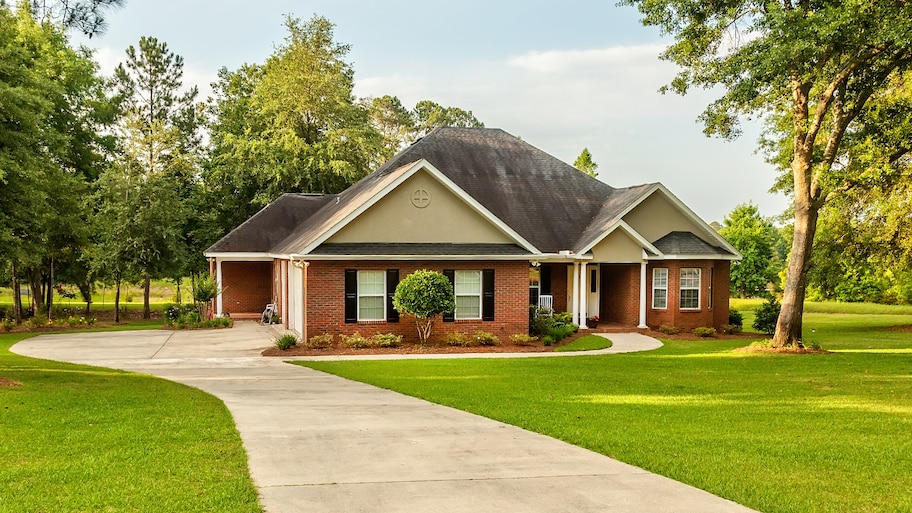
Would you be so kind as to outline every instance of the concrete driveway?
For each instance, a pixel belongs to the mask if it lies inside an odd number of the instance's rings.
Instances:
[[[46,335],[28,339],[13,346],[13,352],[27,356],[142,372],[192,386],[221,398],[233,415],[248,454],[251,475],[260,492],[260,500],[268,513],[315,512],[580,512],[662,512],[739,513],[753,510],[680,483],[560,441],[488,419],[385,390],[259,356],[261,349],[270,346],[276,331],[252,322],[238,322],[233,329],[208,331],[143,331]],[[641,336],[628,337],[611,335],[615,352],[655,346],[656,342]]]

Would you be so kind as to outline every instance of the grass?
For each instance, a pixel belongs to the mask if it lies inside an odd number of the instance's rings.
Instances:
[[[810,314],[804,318],[809,337],[835,352],[823,355],[751,354],[731,351],[748,342],[667,340],[661,350],[631,354],[538,359],[368,361],[352,362],[300,362],[307,366],[462,409],[561,439],[692,485],[767,513],[878,512],[912,511],[912,436],[912,333],[887,329],[895,325],[912,323],[912,315]]]
[[[912,305],[892,305],[869,303],[819,302],[807,301],[804,308],[805,313],[853,314],[870,315],[912,315]],[[766,299],[747,298],[749,299],[734,298],[730,299],[730,307],[743,312],[756,310]]]
[[[559,352],[585,351],[602,349],[612,347],[612,342],[607,338],[596,335],[588,335],[579,338],[563,346],[557,347],[554,351]]]
[[[155,308],[176,302],[177,286],[172,280],[153,280],[150,285],[150,303]],[[143,300],[143,285],[125,284],[121,288],[121,306],[131,308],[142,308]],[[92,296],[93,300],[92,310],[106,305],[113,309],[115,294],[114,287],[97,284]],[[72,309],[84,309],[86,305],[75,286],[68,286],[64,288],[69,292],[76,294],[76,299],[68,299],[58,294],[54,295],[54,303],[56,307]],[[0,306],[11,307],[13,303],[13,290],[8,287],[0,287]],[[183,278],[181,285],[181,292],[182,302],[191,302],[192,298],[190,278]],[[26,290],[25,283],[22,290]],[[27,299],[24,294],[23,300]]]
[[[27,358],[9,352],[9,346],[31,334],[17,333],[0,335],[0,377],[22,383],[15,387],[0,387],[0,484],[0,512],[108,512],[131,511],[158,512],[261,512],[255,488],[250,480],[245,453],[229,412],[217,398],[195,389],[154,377],[127,372]],[[160,322],[118,326],[116,330],[158,326]]]

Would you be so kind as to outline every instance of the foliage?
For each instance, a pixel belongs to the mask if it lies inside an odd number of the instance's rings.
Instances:
[[[410,314],[415,316],[419,337],[422,344],[426,344],[431,332],[434,321],[440,314],[451,313],[455,310],[455,297],[452,285],[443,273],[422,269],[410,274],[400,281],[396,288],[393,298],[393,307],[402,314]]]
[[[476,330],[472,336],[473,339],[477,345],[484,346],[497,346],[501,345],[501,340],[493,333],[482,330]]]
[[[107,28],[107,24],[104,16],[106,10],[121,7],[126,0],[58,0],[54,1],[42,0],[29,0],[29,4],[36,17],[42,20],[49,20],[59,24],[66,28],[75,28],[90,38],[96,35],[104,34]]]
[[[683,68],[668,88],[682,94],[694,86],[705,88],[722,87],[722,96],[707,107],[701,117],[706,133],[729,138],[739,136],[738,116],[759,116],[767,127],[761,143],[768,160],[783,172],[775,187],[793,195],[794,233],[787,269],[782,308],[774,338],[776,346],[797,345],[802,339],[802,313],[819,211],[829,200],[854,189],[864,191],[893,180],[902,173],[911,147],[907,144],[912,127],[912,106],[906,100],[906,74],[912,67],[912,45],[908,44],[912,23],[912,3],[865,0],[846,2],[795,2],[784,0],[759,4],[752,0],[695,3],[685,0],[624,0],[624,4],[638,6],[645,24],[656,25],[676,40],[662,55]]]
[[[325,349],[331,347],[333,342],[333,335],[328,333],[318,335],[311,337],[309,340],[301,342],[305,347],[313,349]]]
[[[274,339],[274,346],[278,349],[283,351],[291,348],[298,344],[299,340],[297,336],[292,333],[285,333],[285,334],[278,336]]]
[[[743,314],[734,308],[730,308],[729,313],[728,324],[738,326],[743,326]]]
[[[466,333],[458,331],[453,331],[445,334],[441,339],[442,343],[449,346],[460,347],[471,347],[474,341]]]
[[[573,324],[554,323],[547,333],[547,337],[551,339],[554,343],[558,343],[573,334],[578,330],[578,325]]]
[[[667,335],[675,335],[681,333],[682,329],[671,325],[663,324],[658,327],[659,331]]]
[[[542,433],[704,489],[756,510],[796,513],[853,512],[862,504],[872,511],[906,511],[912,509],[912,498],[895,490],[912,489],[912,474],[907,472],[912,444],[908,431],[908,412],[912,407],[912,383],[907,377],[912,345],[912,333],[887,327],[912,324],[912,317],[905,315],[829,315],[809,313],[804,320],[818,341],[835,353],[827,355],[792,355],[732,353],[745,342],[720,340],[712,343],[665,339],[663,348],[643,353],[565,358],[488,360],[426,360],[371,362],[301,362],[305,366],[390,389]]]
[[[209,319],[203,315],[196,304],[173,304],[166,307],[163,312],[166,326],[176,329],[199,329],[222,328],[229,328],[233,326],[233,322],[231,318],[226,316]]]
[[[743,329],[742,325],[738,324],[724,324],[720,326],[720,331],[725,334],[733,334],[742,333]]]
[[[339,336],[342,341],[342,345],[355,349],[362,349],[374,347],[380,347],[384,348],[397,347],[402,343],[402,335],[397,335],[390,333],[376,333],[368,337],[363,336],[358,331],[351,335],[341,335]]]
[[[755,313],[755,319],[751,326],[762,333],[773,334],[776,328],[777,320],[780,314],[781,306],[775,297],[770,296],[765,303],[758,307]]]
[[[510,341],[515,345],[520,346],[529,346],[534,345],[535,342],[538,341],[538,337],[532,336],[528,334],[519,333],[517,334],[513,334],[509,336]]]
[[[455,127],[471,127],[480,128],[485,126],[470,112],[457,107],[445,107],[429,100],[420,100],[412,110],[405,108],[398,97],[387,95],[362,101],[368,107],[372,124],[383,134],[383,145],[382,158],[387,159],[418,138],[422,137],[435,128],[448,126]]]
[[[593,161],[592,156],[588,148],[584,148],[581,153],[573,163],[573,167],[594,178],[597,178],[597,172],[598,164]]]
[[[704,338],[713,337],[716,333],[716,329],[711,327],[696,327],[691,332],[699,337]]]
[[[555,316],[560,314],[553,314],[552,310],[535,305],[530,305],[530,332],[537,335],[546,335],[555,321]]]
[[[783,264],[777,257],[775,249],[779,233],[768,219],[761,217],[758,207],[752,204],[739,204],[725,218],[719,233],[741,253],[742,259],[731,263],[731,294],[735,297],[752,297],[765,295],[768,284],[775,281]]]

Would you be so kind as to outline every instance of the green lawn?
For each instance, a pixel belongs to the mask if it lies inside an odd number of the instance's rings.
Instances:
[[[912,315],[806,314],[807,337],[836,352],[824,355],[739,354],[731,350],[747,342],[717,341],[667,341],[663,349],[646,353],[565,358],[330,362],[300,362],[306,366],[413,395],[543,433],[696,486],[764,512],[912,512],[912,338],[912,333],[887,330],[892,325],[912,324]]]
[[[54,512],[261,512],[256,491],[249,477],[246,456],[233,420],[223,404],[215,397],[186,386],[140,374],[26,358],[8,352],[11,344],[31,335],[22,333],[0,335],[0,377],[17,381],[21,386],[0,388],[0,513]],[[138,328],[136,324],[119,329]]]
[[[554,351],[561,352],[586,351],[602,349],[611,347],[612,343],[610,340],[604,337],[596,335],[587,335],[579,338],[563,346],[557,347]]]

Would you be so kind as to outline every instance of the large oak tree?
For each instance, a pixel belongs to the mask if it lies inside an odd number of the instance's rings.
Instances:
[[[738,117],[759,117],[768,125],[764,145],[770,160],[785,172],[778,185],[793,195],[794,237],[789,260],[782,307],[773,341],[778,347],[801,343],[803,307],[819,211],[830,199],[853,188],[866,187],[892,174],[909,153],[908,139],[876,138],[878,132],[889,132],[891,121],[873,114],[904,71],[912,68],[912,3],[874,0],[827,1],[823,0],[727,0],[708,2],[685,0],[623,0],[624,4],[636,6],[643,16],[642,23],[659,27],[676,40],[661,56],[683,68],[669,88],[684,95],[692,86],[722,89],[722,96],[707,107],[701,117],[707,133],[729,138],[739,135]]]

